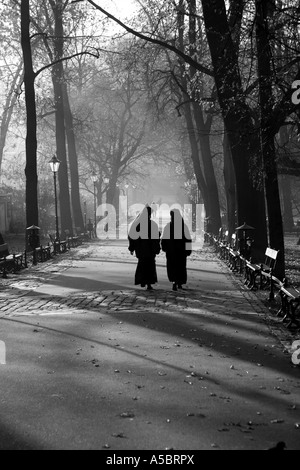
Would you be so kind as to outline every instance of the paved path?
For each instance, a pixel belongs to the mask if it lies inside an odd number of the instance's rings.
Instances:
[[[6,343],[7,364],[0,366],[1,389],[0,408],[0,449],[109,449],[114,450],[265,449],[282,440],[286,442],[288,449],[300,449],[300,384],[299,367],[292,365],[290,353],[285,348],[293,339],[275,321],[253,293],[249,292],[207,248],[189,258],[189,283],[186,291],[172,292],[166,274],[164,254],[157,258],[159,282],[154,293],[134,288],[133,283],[136,261],[129,253],[125,243],[110,243],[86,245],[56,259],[3,280],[0,292],[0,339]]]

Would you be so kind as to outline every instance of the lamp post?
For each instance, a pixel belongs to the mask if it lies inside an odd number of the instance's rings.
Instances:
[[[103,180],[105,187],[104,192],[105,190],[105,204],[107,204],[107,189],[110,181],[108,177],[105,177]],[[105,232],[108,232],[108,226],[107,223],[104,229]],[[107,210],[104,215],[107,216],[108,214]],[[107,209],[107,207],[105,208]]]
[[[105,187],[105,201],[107,204],[107,189],[110,181],[108,177],[105,177],[103,180]]]
[[[98,180],[98,179],[97,175],[93,171],[91,178],[94,185],[94,234],[96,239],[97,237],[97,214],[96,216],[97,210],[96,191],[96,184]]]
[[[54,181],[55,203],[55,208],[56,228],[56,241],[59,241],[60,235],[59,237],[58,217],[58,212],[57,195],[57,191],[56,176],[60,166],[60,162],[61,163],[57,158],[55,154],[52,159],[51,159],[49,163],[51,168],[52,173],[53,171]]]
[[[87,204],[85,200],[84,202],[84,232],[86,232],[87,228]]]

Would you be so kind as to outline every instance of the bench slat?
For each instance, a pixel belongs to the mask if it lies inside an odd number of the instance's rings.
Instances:
[[[250,263],[246,261],[246,266],[252,270],[255,271],[260,271],[261,267],[258,265]]]
[[[7,277],[7,271],[11,271],[11,268],[14,273],[19,270],[23,267],[27,268],[26,255],[26,251],[23,253],[17,253],[9,254],[9,248],[7,243],[0,244],[0,261],[1,271],[3,275],[2,277],[5,278]]]
[[[282,287],[281,290],[284,294],[295,299],[300,299],[300,292],[294,288],[293,287],[289,288]]]

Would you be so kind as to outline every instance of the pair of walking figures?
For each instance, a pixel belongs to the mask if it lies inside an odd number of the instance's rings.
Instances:
[[[146,290],[153,290],[152,285],[157,283],[156,256],[162,251],[166,253],[168,279],[172,284],[172,290],[183,289],[183,285],[187,283],[187,257],[192,254],[191,245],[192,242],[189,230],[179,210],[175,209],[170,212],[171,219],[164,229],[162,237],[159,231],[158,225],[151,219],[152,213],[151,207],[146,206],[131,226],[128,237],[129,241],[129,250],[132,255],[136,255],[138,262],[135,274],[135,285],[139,285],[148,289]]]

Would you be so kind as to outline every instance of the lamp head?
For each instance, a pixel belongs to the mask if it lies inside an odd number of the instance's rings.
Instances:
[[[51,170],[53,173],[57,173],[59,169],[60,165],[61,162],[57,159],[56,155],[54,155],[52,159],[51,159],[49,163],[51,168]]]
[[[98,178],[95,172],[93,172],[91,176],[92,182],[95,183],[98,181]]]

